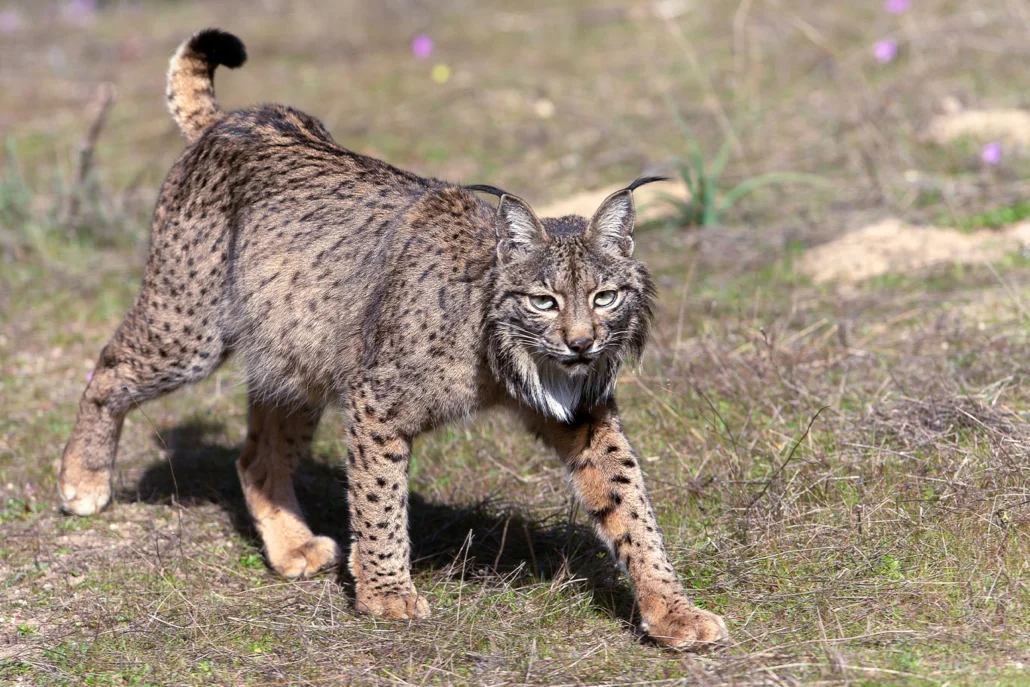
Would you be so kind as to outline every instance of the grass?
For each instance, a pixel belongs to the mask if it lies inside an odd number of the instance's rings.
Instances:
[[[0,638],[0,684],[29,685],[396,684],[1025,685],[1030,677],[1028,434],[1030,339],[1027,260],[1015,254],[992,266],[942,266],[924,273],[891,273],[845,289],[812,283],[796,266],[807,247],[888,212],[916,222],[937,216],[1010,219],[983,208],[1014,208],[1027,191],[1026,161],[1013,154],[986,176],[965,151],[930,147],[917,135],[943,95],[958,94],[981,107],[1019,104],[1030,80],[1018,59],[1027,26],[1014,7],[965,0],[920,2],[904,19],[902,58],[885,70],[869,58],[869,45],[898,27],[877,3],[699,3],[668,19],[655,19],[648,3],[457,2],[429,10],[413,3],[264,3],[155,3],[106,9],[87,30],[28,17],[28,28],[0,44],[0,69],[14,97],[0,110],[0,136],[11,142],[0,184]],[[619,396],[675,565],[697,602],[728,617],[735,643],[724,652],[681,658],[651,645],[635,631],[632,596],[571,498],[557,462],[503,414],[441,429],[416,442],[411,495],[415,578],[434,606],[433,620],[411,626],[354,616],[345,573],[288,583],[269,572],[242,502],[233,467],[245,424],[245,395],[234,367],[129,416],[119,452],[115,506],[91,520],[58,515],[55,472],[88,371],[136,292],[142,264],[143,210],[182,144],[163,110],[163,62],[180,37],[207,24],[233,29],[247,41],[252,63],[218,78],[219,95],[230,106],[268,99],[287,101],[322,117],[341,142],[429,175],[500,185],[539,202],[582,188],[627,180],[683,149],[682,132],[662,104],[668,94],[701,142],[726,140],[717,110],[737,122],[740,151],[721,155],[720,189],[780,168],[822,176],[828,188],[768,189],[724,210],[720,228],[657,227],[636,242],[661,288],[659,323],[647,359],[620,379]],[[327,416],[296,482],[315,530],[346,540],[342,422]],[[96,149],[96,206],[73,231],[54,219],[90,116],[97,82],[116,80],[119,95]],[[443,87],[406,50],[411,34],[429,31],[455,76]],[[674,28],[703,59],[691,62]],[[543,98],[555,106],[547,119],[533,105]]]
[[[731,154],[736,136],[726,136],[714,157],[708,161],[695,131],[670,101],[668,105],[681,129],[687,153],[686,157],[676,162],[676,169],[686,188],[688,194],[682,198],[666,194],[661,197],[674,208],[675,213],[671,221],[682,226],[712,227],[720,224],[724,216],[743,198],[766,187],[795,185],[830,186],[824,178],[815,175],[781,172],[770,172],[751,176],[730,187],[725,187],[722,176]]]
[[[1010,204],[992,208],[980,213],[967,217],[962,218],[955,224],[960,228],[968,231],[985,228],[998,229],[1013,225],[1030,218],[1030,202],[1018,200]]]

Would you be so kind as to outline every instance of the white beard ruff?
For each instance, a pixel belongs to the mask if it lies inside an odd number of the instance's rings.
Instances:
[[[528,403],[545,415],[566,423],[571,422],[577,410],[585,399],[592,405],[606,400],[613,393],[618,374],[607,369],[611,363],[608,359],[601,357],[586,374],[574,375],[570,374],[556,364],[546,361],[539,364],[527,364],[522,371],[524,384],[522,394]]]

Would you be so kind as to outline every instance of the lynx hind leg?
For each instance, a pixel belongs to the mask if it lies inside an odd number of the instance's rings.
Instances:
[[[111,498],[110,478],[122,424],[126,413],[137,405],[187,384],[201,380],[218,367],[228,353],[221,329],[225,305],[224,289],[228,260],[226,223],[209,214],[205,221],[171,214],[170,208],[186,206],[182,176],[174,170],[167,179],[153,219],[150,257],[137,300],[103,351],[80,403],[77,420],[63,455],[58,488],[65,511],[81,515],[92,515],[104,507]]]
[[[303,455],[308,451],[321,414],[321,408],[306,406],[292,409],[252,402],[249,409],[248,434],[245,447],[236,465],[248,509],[262,538],[270,565],[280,574],[288,578],[298,578],[312,575],[335,564],[340,556],[339,546],[332,538],[314,535],[305,522],[296,496],[292,479],[293,472]]]
[[[215,316],[199,315],[187,321],[179,312],[200,310],[199,304],[187,307],[166,300],[146,283],[137,301],[103,351],[79,404],[77,420],[63,454],[58,483],[62,507],[66,512],[83,516],[93,515],[105,507],[111,499],[111,475],[122,425],[127,412],[142,403],[209,375],[222,361],[226,352],[220,333],[214,325]]]

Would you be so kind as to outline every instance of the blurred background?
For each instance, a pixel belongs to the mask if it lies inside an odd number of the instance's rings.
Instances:
[[[0,684],[397,684],[1026,685],[1030,660],[1030,471],[1029,464],[1030,244],[1030,4],[1024,0],[414,0],[348,1],[0,0]],[[608,189],[647,173],[668,173],[674,181],[641,188],[637,249],[661,287],[657,328],[645,360],[620,377],[620,404],[678,572],[697,602],[726,616],[736,643],[723,654],[681,661],[635,635],[632,597],[570,496],[558,462],[505,416],[488,416],[420,438],[411,471],[415,583],[434,605],[434,620],[411,629],[354,617],[345,575],[285,584],[268,570],[241,501],[233,465],[245,424],[246,393],[232,362],[203,383],[129,414],[118,457],[115,506],[89,520],[59,516],[55,488],[59,459],[95,358],[135,297],[146,255],[149,216],[162,178],[185,146],[164,105],[166,61],[190,33],[213,25],[241,36],[250,56],[244,68],[216,72],[217,97],[226,110],[272,100],[318,116],[341,145],[427,176],[502,187],[527,199],[541,213],[592,212]],[[296,482],[315,531],[347,541],[343,423],[328,414]]]
[[[0,135],[6,142],[7,173],[24,179],[40,208],[87,175],[107,213],[147,206],[183,143],[163,108],[166,60],[181,40],[199,27],[219,26],[242,36],[251,58],[243,70],[217,72],[217,95],[227,109],[267,101],[287,103],[319,117],[342,145],[426,174],[461,182],[498,184],[539,204],[685,162],[694,166],[696,149],[710,164],[721,158],[719,191],[766,172],[819,174],[830,185],[772,183],[719,221],[758,226],[817,224],[832,231],[850,223],[847,211],[886,208],[914,219],[959,222],[990,204],[1004,204],[1023,191],[1025,118],[961,135],[934,133],[935,117],[968,109],[1010,109],[1025,106],[1027,36],[1030,8],[1020,0],[905,0],[849,2],[754,0],[715,3],[690,0],[595,2],[488,2],[392,0],[381,2],[153,2],[118,0],[69,0],[65,2],[8,2],[0,7]],[[80,170],[78,149],[94,119],[102,84],[115,84],[116,94],[88,171]],[[131,223],[89,229],[89,233],[145,232],[136,216]],[[7,222],[4,245],[16,241]],[[984,144],[999,146],[984,158]]]

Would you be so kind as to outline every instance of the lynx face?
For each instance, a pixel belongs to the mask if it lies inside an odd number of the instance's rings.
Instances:
[[[608,198],[590,221],[578,216],[539,220],[525,202],[504,194],[498,209],[498,257],[500,269],[491,320],[493,332],[491,357],[494,370],[517,398],[542,412],[568,422],[580,407],[589,407],[605,399],[612,393],[620,366],[627,359],[639,356],[646,341],[654,304],[654,288],[645,266],[632,257],[634,211],[631,193],[627,189]]]

